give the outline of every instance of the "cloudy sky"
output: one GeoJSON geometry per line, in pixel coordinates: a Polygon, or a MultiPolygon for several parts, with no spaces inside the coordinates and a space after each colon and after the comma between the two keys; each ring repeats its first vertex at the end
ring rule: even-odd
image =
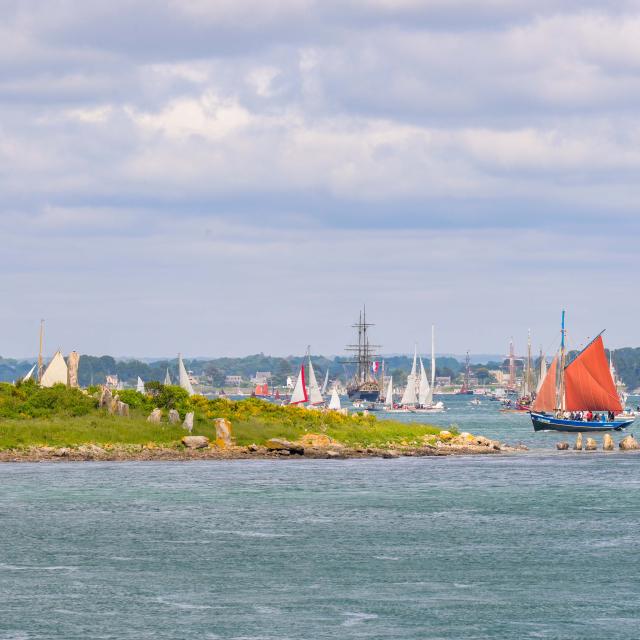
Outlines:
{"type": "Polygon", "coordinates": [[[301,353],[310,342],[315,353],[340,354],[364,302],[386,352],[410,351],[416,339],[426,348],[430,323],[437,324],[440,352],[504,352],[511,334],[522,351],[529,326],[536,345],[553,346],[561,307],[566,307],[574,345],[607,326],[611,346],[640,345],[638,278],[640,215],[640,2],[603,3],[586,0],[316,0],[0,0],[0,316],[2,356],[23,356],[36,353],[39,318],[47,319],[47,348],[122,355],[224,355],[301,353]]]}

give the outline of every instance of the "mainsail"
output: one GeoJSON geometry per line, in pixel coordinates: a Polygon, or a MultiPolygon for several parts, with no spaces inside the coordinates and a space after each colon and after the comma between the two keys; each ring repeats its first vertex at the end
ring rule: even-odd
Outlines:
{"type": "Polygon", "coordinates": [[[306,387],[305,374],[304,364],[302,364],[300,370],[295,386],[293,390],[289,404],[300,404],[308,401],[308,396],[306,387]]]}
{"type": "Polygon", "coordinates": [[[309,355],[309,401],[311,405],[316,405],[323,404],[324,400],[318,384],[316,378],[313,366],[309,355]]]}
{"type": "Polygon", "coordinates": [[[325,375],[324,381],[322,386],[321,393],[322,395],[326,394],[328,385],[329,377],[329,369],[327,368],[325,375]]]}
{"type": "Polygon", "coordinates": [[[585,348],[565,369],[564,383],[565,391],[565,399],[564,408],[570,411],[579,410],[588,410],[621,412],[623,409],[609,367],[601,334],[585,348]]]}
{"type": "Polygon", "coordinates": [[[539,378],[536,390],[536,394],[539,394],[541,388],[546,376],[547,370],[547,366],[546,359],[541,352],[540,359],[540,367],[539,378]]]}
{"type": "Polygon", "coordinates": [[[195,393],[188,375],[182,359],[180,353],[178,356],[179,382],[179,386],[188,392],[189,396],[195,395],[195,393]]]}
{"type": "Polygon", "coordinates": [[[390,375],[385,397],[385,401],[384,405],[389,408],[393,408],[393,379],[390,375]]]}
{"type": "Polygon", "coordinates": [[[168,386],[172,385],[172,381],[169,373],[169,369],[167,367],[166,372],[166,374],[164,379],[164,383],[162,383],[166,386],[168,386]]]}
{"type": "Polygon", "coordinates": [[[144,382],[138,375],[137,380],[136,392],[144,394],[145,393],[145,389],[144,382]]]}
{"type": "Polygon", "coordinates": [[[435,328],[433,324],[432,327],[431,355],[431,382],[427,400],[428,405],[433,405],[433,397],[435,384],[436,368],[435,345],[435,328]]]}
{"type": "Polygon", "coordinates": [[[418,399],[416,394],[417,372],[417,348],[416,346],[411,372],[407,378],[407,384],[401,400],[401,405],[415,405],[418,399]]]}
{"type": "Polygon", "coordinates": [[[418,403],[424,407],[429,401],[430,387],[426,371],[421,357],[420,360],[420,376],[418,394],[418,403]]]}
{"type": "Polygon", "coordinates": [[[57,351],[45,371],[40,382],[42,387],[51,387],[55,384],[67,384],[68,374],[68,370],[67,365],[61,352],[57,351]]]}
{"type": "Polygon", "coordinates": [[[332,390],[330,401],[328,407],[331,410],[341,410],[341,401],[335,386],[332,390]]]}

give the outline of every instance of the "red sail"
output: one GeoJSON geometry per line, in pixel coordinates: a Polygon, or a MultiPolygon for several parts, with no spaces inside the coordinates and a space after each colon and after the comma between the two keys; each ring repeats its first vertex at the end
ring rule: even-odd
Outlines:
{"type": "Polygon", "coordinates": [[[540,411],[553,412],[556,408],[556,379],[557,373],[558,357],[556,356],[548,370],[541,387],[532,406],[532,410],[537,412],[540,411]]]}
{"type": "Polygon", "coordinates": [[[565,369],[565,406],[568,411],[583,410],[610,411],[619,412],[623,410],[608,364],[601,335],[599,336],[576,357],[565,369]]]}

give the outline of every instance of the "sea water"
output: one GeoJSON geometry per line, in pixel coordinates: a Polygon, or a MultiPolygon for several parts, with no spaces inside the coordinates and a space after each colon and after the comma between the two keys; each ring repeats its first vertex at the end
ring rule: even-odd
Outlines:
{"type": "Polygon", "coordinates": [[[637,557],[640,540],[640,455],[629,453],[560,453],[531,433],[523,417],[486,412],[484,429],[458,419],[460,428],[496,436],[506,429],[523,429],[509,440],[534,442],[537,448],[519,455],[347,460],[262,460],[173,463],[164,462],[0,464],[0,639],[188,638],[261,639],[383,638],[416,639],[528,638],[635,639],[640,636],[640,578],[637,557]]]}

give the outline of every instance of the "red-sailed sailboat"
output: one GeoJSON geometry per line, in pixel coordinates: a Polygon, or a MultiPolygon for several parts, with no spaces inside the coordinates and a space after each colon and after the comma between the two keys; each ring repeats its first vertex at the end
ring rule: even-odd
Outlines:
{"type": "Polygon", "coordinates": [[[632,424],[634,419],[615,420],[615,415],[624,411],[607,360],[601,333],[582,350],[570,363],[566,364],[565,339],[565,314],[563,310],[562,319],[561,346],[549,369],[532,406],[531,415],[535,431],[587,432],[620,430],[632,424]]]}

